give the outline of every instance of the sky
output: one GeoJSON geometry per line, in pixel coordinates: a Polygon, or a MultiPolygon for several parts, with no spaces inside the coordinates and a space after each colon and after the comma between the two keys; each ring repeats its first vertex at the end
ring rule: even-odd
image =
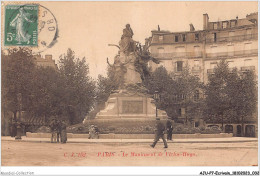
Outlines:
{"type": "Polygon", "coordinates": [[[112,63],[114,57],[119,50],[115,47],[108,46],[108,44],[118,44],[119,41],[126,24],[129,23],[134,33],[133,39],[144,44],[144,39],[151,36],[151,31],[157,29],[157,26],[160,25],[161,30],[168,30],[173,32],[189,30],[189,24],[192,23],[197,31],[203,29],[203,14],[208,13],[209,17],[209,21],[213,21],[233,19],[237,16],[240,18],[245,18],[247,14],[259,11],[258,10],[257,2],[245,2],[241,1],[237,2],[165,2],[40,2],[41,5],[46,7],[53,13],[57,20],[59,31],[59,35],[57,43],[51,48],[48,49],[41,55],[52,54],[57,64],[60,55],[66,52],[70,47],[80,59],[85,56],[90,69],[90,75],[96,79],[98,74],[106,75],[106,57],[112,63]]]}

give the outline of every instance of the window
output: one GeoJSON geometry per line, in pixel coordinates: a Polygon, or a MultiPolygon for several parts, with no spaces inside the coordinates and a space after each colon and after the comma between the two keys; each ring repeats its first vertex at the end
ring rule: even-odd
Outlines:
{"type": "Polygon", "coordinates": [[[210,68],[213,69],[217,67],[217,62],[214,62],[210,63],[210,68]]]}
{"type": "Polygon", "coordinates": [[[228,45],[227,49],[228,51],[228,56],[234,56],[234,45],[228,45]]]}
{"type": "Polygon", "coordinates": [[[183,42],[187,41],[186,40],[186,36],[187,35],[183,34],[182,35],[183,42]]]}
{"type": "Polygon", "coordinates": [[[195,123],[195,127],[199,127],[199,122],[197,120],[195,123]]]}
{"type": "Polygon", "coordinates": [[[214,42],[218,41],[217,40],[217,33],[214,33],[214,42]]]}
{"type": "Polygon", "coordinates": [[[176,62],[177,66],[177,71],[182,71],[183,69],[183,61],[178,61],[176,62]]]}
{"type": "Polygon", "coordinates": [[[159,37],[159,41],[163,41],[163,35],[160,35],[159,37]]]}
{"type": "Polygon", "coordinates": [[[213,23],[213,29],[217,29],[218,28],[218,24],[217,23],[213,23]]]}
{"type": "Polygon", "coordinates": [[[175,42],[178,42],[178,36],[176,34],[175,38],[175,42]]]}
{"type": "Polygon", "coordinates": [[[246,35],[251,35],[252,31],[251,29],[247,29],[246,31],[246,35]]]}
{"type": "Polygon", "coordinates": [[[195,41],[198,41],[199,39],[199,34],[197,34],[199,33],[195,34],[195,41]]]}
{"type": "Polygon", "coordinates": [[[195,67],[199,67],[199,60],[194,60],[194,65],[195,67]]]}
{"type": "Polygon", "coordinates": [[[178,115],[181,116],[181,112],[182,112],[181,108],[179,109],[178,110],[178,115]]]}
{"type": "Polygon", "coordinates": [[[158,48],[158,53],[160,54],[164,53],[164,48],[158,48]]]}
{"type": "Polygon", "coordinates": [[[176,57],[185,57],[186,56],[185,47],[181,46],[177,46],[179,47],[175,47],[176,55],[176,57]]]}
{"type": "Polygon", "coordinates": [[[244,54],[251,54],[251,43],[245,43],[244,46],[244,54]]]}
{"type": "Polygon", "coordinates": [[[234,31],[230,31],[229,33],[229,37],[228,41],[230,41],[230,42],[234,39],[235,33],[234,31]]]}
{"type": "Polygon", "coordinates": [[[247,29],[246,32],[246,39],[251,39],[252,35],[250,34],[252,34],[252,30],[251,29],[247,29]]]}
{"type": "Polygon", "coordinates": [[[254,65],[252,61],[252,59],[245,59],[244,62],[244,66],[249,66],[254,65]]]}
{"type": "Polygon", "coordinates": [[[194,46],[194,57],[201,57],[202,55],[200,50],[200,46],[194,46]]]}
{"type": "Polygon", "coordinates": [[[222,28],[225,29],[227,28],[227,22],[222,22],[222,28]]]}
{"type": "Polygon", "coordinates": [[[199,99],[199,90],[195,90],[194,97],[194,101],[198,101],[199,99]]]}
{"type": "Polygon", "coordinates": [[[231,21],[231,25],[230,23],[231,28],[234,27],[235,27],[236,23],[236,21],[231,21]]]}
{"type": "Polygon", "coordinates": [[[228,67],[232,70],[235,66],[234,61],[228,61],[227,64],[228,62],[228,67]]]}

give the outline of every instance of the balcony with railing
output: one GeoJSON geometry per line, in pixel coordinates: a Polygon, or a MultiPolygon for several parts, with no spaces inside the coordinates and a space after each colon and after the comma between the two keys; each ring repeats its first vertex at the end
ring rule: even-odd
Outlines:
{"type": "Polygon", "coordinates": [[[254,50],[243,50],[239,51],[227,52],[209,53],[207,53],[206,56],[208,58],[215,58],[230,57],[246,56],[258,55],[258,50],[256,49],[252,49],[254,50]]]}
{"type": "MultiPolygon", "coordinates": [[[[255,66],[245,66],[241,67],[241,72],[254,71],[255,70],[255,66]]],[[[207,69],[207,74],[214,74],[215,70],[215,68],[213,69],[207,69]]],[[[234,67],[230,68],[229,69],[230,73],[234,68],[234,67]]]]}
{"type": "Polygon", "coordinates": [[[225,37],[209,38],[206,39],[206,43],[224,42],[240,41],[249,40],[255,39],[256,40],[258,39],[258,35],[257,33],[255,34],[241,35],[231,36],[225,37]]]}
{"type": "Polygon", "coordinates": [[[157,58],[201,58],[202,56],[202,52],[173,52],[171,53],[152,53],[151,56],[157,58]]]}

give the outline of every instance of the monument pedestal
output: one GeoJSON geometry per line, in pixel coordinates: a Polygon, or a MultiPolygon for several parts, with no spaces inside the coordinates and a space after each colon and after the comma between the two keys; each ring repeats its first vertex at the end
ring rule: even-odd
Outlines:
{"type": "MultiPolygon", "coordinates": [[[[134,92],[130,92],[126,91],[127,92],[123,92],[111,94],[109,98],[106,103],[105,109],[100,111],[96,116],[96,119],[137,119],[135,118],[151,119],[155,120],[156,112],[156,108],[154,104],[152,103],[152,99],[146,95],[141,93],[134,92]]],[[[158,109],[158,117],[167,119],[167,115],[166,112],[158,109]]]]}
{"type": "MultiPolygon", "coordinates": [[[[122,90],[118,93],[111,94],[107,101],[104,109],[99,112],[93,120],[85,120],[84,125],[87,129],[91,125],[96,125],[98,128],[101,134],[106,134],[110,133],[119,134],[153,134],[155,126],[156,118],[156,108],[152,101],[154,100],[147,95],[137,92],[133,92],[128,90],[126,91],[122,90]]],[[[158,116],[164,124],[166,122],[168,117],[166,112],[158,109],[157,111],[158,116]]]]}

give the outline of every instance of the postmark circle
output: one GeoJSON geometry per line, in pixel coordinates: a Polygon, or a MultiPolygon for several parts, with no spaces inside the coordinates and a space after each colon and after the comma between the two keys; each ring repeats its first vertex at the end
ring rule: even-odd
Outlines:
{"type": "Polygon", "coordinates": [[[39,10],[38,29],[38,47],[33,49],[34,54],[35,53],[39,53],[44,51],[49,48],[50,48],[57,42],[58,34],[58,24],[56,19],[52,12],[47,8],[41,5],[39,5],[39,10]]]}

